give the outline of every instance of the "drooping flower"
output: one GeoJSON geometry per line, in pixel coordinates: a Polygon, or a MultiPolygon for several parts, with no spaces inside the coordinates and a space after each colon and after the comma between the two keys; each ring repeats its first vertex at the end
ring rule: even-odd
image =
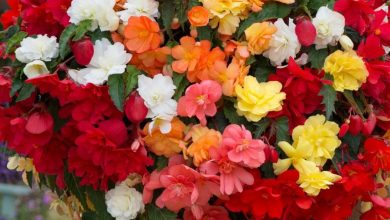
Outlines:
{"type": "Polygon", "coordinates": [[[89,64],[84,69],[78,70],[69,70],[69,74],[73,80],[80,84],[85,85],[91,83],[97,85],[101,85],[105,83],[110,75],[115,74],[121,74],[126,70],[126,65],[133,56],[125,51],[124,45],[118,42],[112,45],[109,40],[105,38],[101,40],[96,40],[94,47],[94,53],[92,58],[89,64]]]}
{"type": "Polygon", "coordinates": [[[39,60],[36,60],[29,63],[23,68],[23,72],[27,77],[29,79],[40,76],[41,75],[49,73],[49,71],[46,66],[46,65],[43,61],[39,60]]]}
{"type": "Polygon", "coordinates": [[[260,23],[255,23],[245,30],[245,35],[248,42],[248,49],[253,55],[257,55],[262,53],[269,48],[271,39],[272,39],[272,35],[277,31],[277,29],[272,23],[268,22],[262,22],[260,23]]]}
{"type": "Polygon", "coordinates": [[[276,81],[271,81],[264,83],[259,83],[254,76],[246,76],[244,80],[243,86],[239,85],[235,86],[235,91],[237,95],[237,103],[235,106],[239,115],[245,116],[248,121],[252,121],[256,122],[261,120],[264,117],[270,112],[275,111],[280,111],[282,108],[282,101],[286,98],[286,93],[280,92],[282,88],[282,84],[276,81]]]}
{"type": "Polygon", "coordinates": [[[196,43],[195,39],[191,37],[185,36],[180,39],[180,45],[175,46],[172,50],[172,55],[176,60],[172,62],[172,68],[175,72],[182,73],[186,72],[187,71],[194,71],[197,64],[201,56],[201,49],[200,47],[196,45],[196,43]]]}
{"type": "Polygon", "coordinates": [[[217,108],[215,103],[221,98],[222,94],[222,89],[220,85],[216,82],[211,80],[205,80],[200,83],[194,84],[190,86],[186,89],[185,95],[179,99],[178,104],[178,114],[182,116],[192,117],[195,116],[199,119],[202,125],[205,126],[207,122],[206,120],[206,116],[213,116],[217,113],[217,108]]]}
{"type": "Polygon", "coordinates": [[[344,16],[337,12],[333,11],[325,6],[321,6],[318,11],[315,18],[313,18],[313,23],[317,31],[317,35],[314,43],[316,44],[316,49],[326,48],[328,44],[335,46],[344,32],[345,22],[344,16]]]}
{"type": "Polygon", "coordinates": [[[365,141],[364,146],[365,151],[363,155],[364,155],[364,159],[369,162],[372,166],[376,174],[379,170],[390,171],[390,147],[382,140],[377,139],[373,137],[369,138],[365,141]]]}
{"type": "Polygon", "coordinates": [[[297,164],[296,168],[299,172],[299,178],[297,182],[304,191],[309,195],[313,196],[317,196],[320,192],[321,190],[325,189],[329,189],[329,185],[331,185],[335,182],[341,179],[341,177],[332,173],[328,171],[322,171],[318,168],[314,162],[306,161],[300,162],[302,163],[297,164]]]}
{"type": "Polygon", "coordinates": [[[117,13],[120,17],[121,21],[125,24],[128,24],[129,18],[134,16],[137,17],[144,16],[148,17],[152,19],[159,17],[160,14],[158,9],[159,5],[159,2],[154,0],[130,0],[123,5],[124,10],[120,11],[117,13]]]}
{"type": "Polygon", "coordinates": [[[128,23],[125,28],[124,32],[126,48],[131,51],[138,53],[142,53],[146,51],[155,49],[159,47],[163,40],[160,34],[160,29],[158,23],[145,16],[141,16],[139,17],[130,17],[128,23]]]}
{"type": "Polygon", "coordinates": [[[366,67],[362,58],[357,55],[352,51],[348,51],[344,52],[339,50],[329,55],[327,58],[326,57],[324,68],[323,68],[325,72],[331,74],[334,78],[333,82],[333,86],[336,91],[353,90],[357,91],[366,80],[368,76],[368,72],[366,67]]]}
{"type": "Polygon", "coordinates": [[[73,0],[71,5],[67,12],[70,17],[70,22],[77,25],[81,22],[85,20],[92,20],[92,24],[89,30],[93,31],[99,27],[101,31],[114,31],[118,29],[119,23],[119,18],[116,14],[113,8],[114,8],[115,4],[115,0],[73,0]]]}
{"type": "Polygon", "coordinates": [[[240,126],[235,124],[231,124],[225,128],[223,133],[221,147],[226,149],[228,152],[228,156],[229,160],[247,167],[252,168],[256,168],[261,166],[265,161],[265,156],[264,149],[266,148],[266,144],[262,140],[253,139],[250,131],[246,130],[244,126],[240,126]]]}
{"type": "Polygon", "coordinates": [[[32,62],[36,60],[40,60],[48,62],[58,57],[59,53],[59,45],[55,36],[48,37],[47,35],[38,35],[36,38],[28,37],[22,40],[20,47],[16,49],[15,53],[16,59],[23,63],[28,63],[32,62]]]}
{"type": "Polygon", "coordinates": [[[105,194],[105,199],[108,213],[117,220],[125,220],[136,219],[139,213],[144,212],[144,204],[142,200],[142,194],[134,188],[129,188],[126,184],[122,183],[114,187],[105,194]]]}
{"type": "Polygon", "coordinates": [[[283,20],[284,19],[279,18],[273,25],[278,29],[272,36],[270,43],[269,49],[264,52],[263,55],[271,60],[272,64],[280,66],[282,62],[287,61],[290,57],[295,58],[297,53],[300,51],[301,46],[295,33],[295,25],[291,18],[289,21],[289,25],[286,25],[283,20]]]}
{"type": "Polygon", "coordinates": [[[208,24],[209,20],[209,14],[208,10],[201,6],[196,6],[192,8],[188,12],[188,18],[191,25],[195,27],[200,27],[205,26],[208,24]]]}
{"type": "Polygon", "coordinates": [[[204,127],[200,125],[196,125],[192,127],[190,131],[190,135],[192,139],[192,143],[189,147],[187,151],[189,155],[193,157],[193,163],[197,166],[198,166],[203,162],[210,159],[209,152],[210,149],[214,147],[218,147],[221,141],[221,135],[218,131],[204,127]]]}

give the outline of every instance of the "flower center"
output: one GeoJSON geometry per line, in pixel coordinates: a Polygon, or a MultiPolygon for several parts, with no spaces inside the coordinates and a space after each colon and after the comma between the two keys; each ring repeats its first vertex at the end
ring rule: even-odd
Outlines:
{"type": "Polygon", "coordinates": [[[323,37],[325,37],[329,35],[329,26],[327,24],[323,23],[321,23],[320,25],[319,23],[318,29],[319,35],[323,37]]]}
{"type": "Polygon", "coordinates": [[[144,31],[140,31],[138,35],[140,38],[144,38],[148,36],[149,34],[150,33],[146,30],[142,30],[144,31]]]}
{"type": "Polygon", "coordinates": [[[196,97],[196,98],[198,105],[203,105],[205,102],[205,96],[204,95],[200,95],[196,97]]]}
{"type": "Polygon", "coordinates": [[[376,29],[374,33],[376,34],[374,35],[380,35],[381,34],[381,30],[379,29],[380,28],[376,29]]]}
{"type": "Polygon", "coordinates": [[[219,163],[219,168],[220,172],[226,174],[230,174],[233,170],[235,167],[235,165],[234,164],[227,160],[224,160],[219,163]]]}
{"type": "Polygon", "coordinates": [[[236,147],[236,152],[239,152],[244,151],[249,148],[250,141],[246,139],[245,139],[241,141],[243,142],[242,143],[236,147]]]}

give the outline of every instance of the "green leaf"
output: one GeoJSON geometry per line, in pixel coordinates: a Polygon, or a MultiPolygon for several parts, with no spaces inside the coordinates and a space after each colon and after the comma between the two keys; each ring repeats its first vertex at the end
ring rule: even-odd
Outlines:
{"type": "Polygon", "coordinates": [[[77,41],[84,37],[85,35],[88,31],[92,24],[92,20],[85,20],[83,21],[82,21],[78,24],[75,32],[75,36],[73,37],[73,41],[77,41]]]}
{"type": "Polygon", "coordinates": [[[64,179],[65,182],[68,190],[74,195],[75,195],[80,202],[82,206],[86,209],[87,208],[87,204],[85,194],[85,187],[81,187],[78,180],[74,175],[74,174],[69,173],[65,170],[68,168],[65,168],[64,179]]]}
{"type": "Polygon", "coordinates": [[[141,75],[141,71],[140,71],[134,66],[131,65],[127,67],[126,71],[123,76],[125,84],[125,92],[124,97],[127,97],[133,90],[137,85],[138,81],[138,76],[141,75]]]}
{"type": "Polygon", "coordinates": [[[88,32],[87,35],[90,36],[92,41],[95,42],[98,40],[101,40],[103,38],[109,39],[110,41],[111,37],[111,33],[109,31],[105,31],[103,32],[99,29],[101,28],[97,28],[94,32],[88,32]]]}
{"type": "Polygon", "coordinates": [[[107,207],[105,201],[105,196],[104,192],[95,190],[91,187],[87,187],[86,190],[88,197],[94,205],[96,212],[96,218],[94,219],[105,220],[109,220],[113,219],[109,213],[107,211],[107,207]]]}
{"type": "Polygon", "coordinates": [[[348,26],[346,27],[345,28],[345,34],[353,41],[355,45],[359,45],[359,44],[362,40],[362,38],[359,33],[359,32],[354,29],[354,28],[348,26]]]}
{"type": "Polygon", "coordinates": [[[168,159],[166,157],[162,156],[158,156],[155,161],[156,169],[159,171],[168,166],[168,159]]]}
{"type": "Polygon", "coordinates": [[[223,107],[223,111],[225,116],[231,124],[244,124],[247,122],[245,118],[243,117],[238,115],[235,106],[234,108],[234,104],[228,101],[226,101],[223,107]]]}
{"type": "Polygon", "coordinates": [[[359,106],[358,102],[355,99],[353,92],[349,90],[345,90],[343,93],[344,96],[351,105],[356,112],[360,115],[360,117],[364,118],[363,111],[364,113],[364,106],[359,106]]]}
{"type": "Polygon", "coordinates": [[[255,124],[256,128],[257,127],[255,131],[254,132],[254,138],[258,138],[262,136],[262,134],[266,131],[270,124],[270,120],[267,118],[263,118],[262,120],[256,123],[255,124]]]}
{"type": "Polygon", "coordinates": [[[326,105],[325,106],[326,114],[327,119],[331,119],[330,118],[334,111],[335,113],[335,104],[337,97],[337,93],[331,85],[327,85],[325,84],[320,91],[320,93],[319,94],[323,96],[323,99],[322,104],[326,105]]]}
{"type": "Polygon", "coordinates": [[[351,156],[352,156],[355,158],[356,158],[359,152],[359,148],[361,144],[361,142],[363,138],[363,136],[359,134],[360,135],[355,136],[349,133],[347,133],[342,139],[342,143],[343,143],[347,144],[349,148],[348,148],[350,153],[352,153],[351,156]]]}
{"type": "Polygon", "coordinates": [[[175,100],[178,100],[183,94],[185,90],[190,83],[189,82],[186,78],[185,74],[180,74],[174,73],[173,76],[173,80],[174,84],[176,87],[176,91],[174,97],[175,100]]]}
{"type": "Polygon", "coordinates": [[[26,176],[28,185],[31,189],[33,186],[33,173],[31,170],[30,172],[26,172],[26,176]]]}
{"type": "Polygon", "coordinates": [[[24,83],[22,79],[19,78],[21,77],[16,77],[13,79],[12,86],[10,92],[10,97],[13,97],[17,92],[18,91],[23,87],[24,83]]]}
{"type": "Polygon", "coordinates": [[[31,97],[31,95],[35,90],[35,86],[31,84],[24,84],[22,87],[22,88],[19,93],[17,98],[16,101],[17,102],[23,101],[31,97]]]}
{"type": "Polygon", "coordinates": [[[253,23],[260,22],[271,19],[282,18],[287,17],[290,13],[292,8],[290,5],[284,4],[277,2],[267,2],[261,11],[256,13],[251,13],[248,18],[241,22],[240,26],[237,32],[237,38],[238,38],[243,34],[245,30],[253,24],[253,23]]]}
{"type": "Polygon", "coordinates": [[[176,213],[170,211],[164,208],[159,208],[154,205],[150,204],[146,206],[146,211],[148,214],[148,219],[151,220],[175,220],[177,216],[176,213]]]}
{"type": "Polygon", "coordinates": [[[211,42],[213,39],[213,30],[210,26],[206,26],[204,27],[198,27],[197,29],[198,35],[198,39],[201,40],[209,40],[211,42]]]}
{"type": "Polygon", "coordinates": [[[123,111],[123,109],[125,90],[124,85],[123,78],[122,74],[112,74],[114,75],[110,75],[108,79],[109,92],[112,100],[115,105],[118,109],[118,110],[123,111]]]}
{"type": "Polygon", "coordinates": [[[22,40],[29,35],[25,32],[17,32],[7,41],[6,54],[10,54],[10,53],[14,52],[15,49],[17,45],[19,45],[22,40]]]}
{"type": "Polygon", "coordinates": [[[309,8],[313,10],[317,11],[320,7],[328,5],[331,1],[332,0],[310,0],[307,5],[308,5],[309,8]]]}
{"type": "Polygon", "coordinates": [[[289,141],[290,139],[288,123],[288,118],[286,117],[280,117],[276,122],[276,143],[278,143],[281,141],[289,141]]]}
{"type": "Polygon", "coordinates": [[[250,72],[254,72],[254,75],[259,82],[264,82],[268,81],[268,78],[270,74],[275,73],[275,67],[274,67],[270,64],[269,60],[264,57],[261,57],[257,59],[251,66],[250,72]]]}
{"type": "Polygon", "coordinates": [[[328,55],[328,51],[329,50],[325,49],[316,50],[314,46],[312,47],[311,47],[308,53],[309,60],[308,58],[308,60],[311,64],[311,66],[312,68],[321,70],[323,68],[325,60],[328,55]]]}
{"type": "Polygon", "coordinates": [[[183,28],[184,23],[186,22],[188,18],[187,17],[187,8],[185,4],[185,1],[181,0],[173,0],[175,5],[176,13],[177,19],[178,17],[179,22],[183,28]]]}
{"type": "Polygon", "coordinates": [[[69,25],[68,25],[62,33],[59,40],[59,52],[61,59],[63,59],[69,54],[71,50],[69,44],[69,42],[74,35],[75,35],[77,28],[77,26],[73,24],[69,25]]]}
{"type": "Polygon", "coordinates": [[[163,26],[170,38],[173,38],[171,27],[171,24],[175,15],[175,5],[173,1],[171,0],[164,0],[160,5],[161,19],[162,17],[163,26]]]}

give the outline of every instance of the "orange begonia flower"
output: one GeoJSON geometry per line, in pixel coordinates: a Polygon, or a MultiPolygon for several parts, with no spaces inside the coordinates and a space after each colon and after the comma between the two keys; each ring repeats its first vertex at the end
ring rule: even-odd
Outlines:
{"type": "Polygon", "coordinates": [[[159,129],[154,129],[150,135],[148,132],[149,122],[144,128],[144,133],[147,133],[148,135],[144,137],[145,143],[149,150],[159,156],[171,157],[179,153],[183,150],[185,145],[183,140],[184,136],[185,124],[178,119],[179,118],[174,118],[171,123],[172,128],[170,132],[166,134],[162,134],[159,129]]]}
{"type": "Polygon", "coordinates": [[[158,48],[163,41],[158,23],[145,16],[136,17],[135,16],[130,17],[127,25],[124,31],[125,39],[126,39],[125,44],[128,50],[138,53],[142,53],[146,51],[158,48]]]}
{"type": "Polygon", "coordinates": [[[193,162],[195,166],[198,166],[203,162],[210,159],[209,153],[209,149],[213,147],[219,147],[222,137],[220,133],[218,131],[204,127],[200,125],[196,125],[191,128],[189,135],[193,138],[192,139],[193,143],[190,145],[187,151],[188,154],[193,157],[193,162]]]}
{"type": "Polygon", "coordinates": [[[257,55],[262,53],[269,48],[271,39],[272,39],[272,35],[277,31],[277,29],[272,23],[268,22],[263,22],[259,23],[255,23],[245,30],[245,35],[248,42],[248,48],[250,52],[254,55],[257,55]]]}
{"type": "Polygon", "coordinates": [[[208,24],[209,20],[209,13],[207,9],[201,6],[195,6],[189,11],[188,12],[188,17],[190,24],[196,27],[200,27],[205,26],[208,24]]]}
{"type": "Polygon", "coordinates": [[[187,71],[193,71],[195,68],[200,58],[201,54],[201,49],[200,47],[196,45],[196,42],[194,38],[187,36],[185,36],[180,39],[180,45],[175,46],[172,50],[172,55],[176,60],[172,62],[172,66],[173,70],[174,71],[178,73],[183,73],[187,71]]]}
{"type": "Polygon", "coordinates": [[[137,66],[137,68],[146,72],[149,76],[153,76],[162,72],[164,66],[167,62],[168,55],[172,54],[171,53],[171,49],[168,47],[161,47],[163,48],[158,48],[153,50],[147,51],[143,53],[133,55],[133,59],[132,57],[130,64],[137,66]]]}

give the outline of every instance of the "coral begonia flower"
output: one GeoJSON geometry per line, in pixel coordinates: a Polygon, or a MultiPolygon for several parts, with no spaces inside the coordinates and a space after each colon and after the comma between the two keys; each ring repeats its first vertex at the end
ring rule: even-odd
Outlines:
{"type": "Polygon", "coordinates": [[[130,51],[134,51],[137,53],[142,53],[149,50],[158,48],[163,40],[160,34],[160,29],[158,23],[145,16],[136,17],[134,16],[129,18],[128,24],[125,29],[124,33],[125,37],[125,42],[126,46],[130,51]]]}
{"type": "Polygon", "coordinates": [[[188,70],[189,71],[193,71],[195,68],[201,56],[201,48],[196,45],[196,43],[195,39],[191,37],[186,36],[180,39],[180,45],[175,46],[172,50],[172,56],[176,59],[172,64],[173,71],[177,72],[178,73],[183,73],[188,70]]]}
{"type": "Polygon", "coordinates": [[[201,6],[195,6],[189,11],[188,12],[188,19],[192,26],[199,27],[205,26],[208,24],[209,20],[209,14],[208,10],[201,6]]]}
{"type": "Polygon", "coordinates": [[[187,88],[185,95],[179,99],[178,106],[178,115],[184,116],[191,117],[195,115],[200,121],[202,125],[206,125],[207,121],[206,120],[206,116],[213,116],[216,114],[217,108],[215,103],[221,98],[222,93],[222,89],[220,85],[216,82],[211,80],[205,80],[200,83],[194,84],[187,88]]]}

